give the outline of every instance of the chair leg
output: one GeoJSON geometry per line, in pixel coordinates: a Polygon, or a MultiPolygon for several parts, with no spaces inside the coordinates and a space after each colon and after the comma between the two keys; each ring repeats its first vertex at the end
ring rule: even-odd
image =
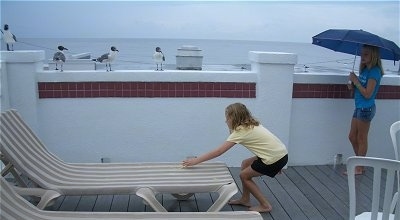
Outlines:
{"type": "Polygon", "coordinates": [[[230,184],[222,186],[218,191],[219,196],[217,200],[214,203],[207,211],[208,212],[217,212],[227,203],[230,198],[238,192],[238,191],[237,187],[235,183],[230,183],[230,184]]]}
{"type": "Polygon", "coordinates": [[[46,207],[54,204],[56,198],[57,198],[62,195],[57,192],[52,190],[46,190],[46,191],[41,198],[40,202],[37,205],[37,206],[39,209],[43,209],[46,208],[46,207]]]}
{"type": "Polygon", "coordinates": [[[399,192],[396,192],[393,197],[390,208],[390,213],[394,213],[394,211],[396,207],[398,199],[398,196],[399,192]]]}
{"type": "Polygon", "coordinates": [[[36,205],[39,209],[43,209],[49,205],[50,205],[56,200],[53,200],[57,198],[62,195],[56,191],[52,190],[48,190],[40,188],[30,188],[14,187],[15,191],[20,195],[23,196],[33,196],[38,197],[40,198],[40,202],[36,205]]]}
{"type": "Polygon", "coordinates": [[[142,198],[157,212],[167,212],[167,211],[159,202],[155,197],[155,195],[153,191],[149,188],[140,188],[140,189],[136,191],[136,195],[142,198]]]}
{"type": "Polygon", "coordinates": [[[16,170],[14,166],[5,158],[3,154],[0,153],[0,159],[4,165],[6,165],[1,172],[1,176],[5,177],[10,172],[15,179],[19,186],[23,187],[27,187],[27,185],[23,179],[22,179],[20,175],[16,170]]]}

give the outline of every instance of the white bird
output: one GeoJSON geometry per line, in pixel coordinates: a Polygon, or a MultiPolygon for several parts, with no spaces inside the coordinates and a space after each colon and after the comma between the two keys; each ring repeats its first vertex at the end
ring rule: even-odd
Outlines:
{"type": "Polygon", "coordinates": [[[58,50],[53,56],[53,60],[56,64],[56,66],[55,70],[58,70],[58,64],[60,64],[60,70],[62,73],[63,69],[63,64],[65,63],[66,59],[65,55],[63,51],[64,50],[68,50],[68,49],[62,46],[58,46],[58,50]]]}
{"type": "Polygon", "coordinates": [[[160,65],[160,69],[162,72],[163,68],[162,70],[162,65],[165,60],[165,57],[163,53],[162,52],[160,47],[156,47],[156,50],[154,54],[153,55],[153,59],[155,62],[157,66],[156,70],[159,70],[158,65],[160,65]]]}
{"type": "Polygon", "coordinates": [[[4,30],[0,30],[1,31],[3,35],[3,39],[5,42],[7,46],[7,51],[11,51],[15,50],[13,48],[13,43],[17,42],[16,36],[10,32],[9,27],[6,23],[4,26],[4,30]],[[10,50],[10,46],[11,44],[11,48],[10,50]]]}
{"type": "Polygon", "coordinates": [[[96,59],[93,60],[102,63],[106,63],[106,69],[108,73],[108,71],[112,71],[111,68],[111,62],[113,62],[115,60],[116,56],[119,51],[119,50],[116,49],[116,47],[112,46],[110,52],[105,54],[104,54],[96,59]],[[109,70],[108,68],[109,66],[109,70]]]}

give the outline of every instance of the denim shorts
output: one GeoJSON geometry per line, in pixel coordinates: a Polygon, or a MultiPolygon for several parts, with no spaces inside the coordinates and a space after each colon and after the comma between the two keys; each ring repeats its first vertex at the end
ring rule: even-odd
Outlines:
{"type": "Polygon", "coordinates": [[[354,118],[364,121],[369,122],[374,118],[376,111],[376,107],[374,104],[372,107],[366,108],[357,108],[354,110],[353,117],[354,118]]]}

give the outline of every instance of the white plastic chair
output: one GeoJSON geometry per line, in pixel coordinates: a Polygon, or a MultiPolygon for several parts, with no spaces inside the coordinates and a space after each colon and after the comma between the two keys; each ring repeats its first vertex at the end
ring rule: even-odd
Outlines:
{"type": "MultiPolygon", "coordinates": [[[[395,158],[396,160],[400,160],[399,149],[398,149],[400,146],[398,146],[397,141],[397,134],[400,130],[400,121],[397,121],[392,124],[390,128],[390,134],[394,150],[395,154],[395,158]]],[[[398,193],[397,191],[393,197],[393,198],[391,206],[391,213],[393,212],[398,199],[398,193]]],[[[400,179],[399,181],[400,173],[398,173],[397,175],[398,179],[397,177],[398,184],[400,184],[400,179]]]]}
{"type": "Polygon", "coordinates": [[[400,158],[398,146],[399,148],[400,146],[397,145],[397,134],[400,130],[400,121],[397,121],[393,123],[390,128],[390,134],[393,146],[394,147],[395,157],[396,160],[400,160],[399,158],[400,158]]]}
{"type": "Polygon", "coordinates": [[[349,215],[349,220],[361,220],[365,219],[372,220],[385,219],[383,220],[394,219],[399,220],[400,218],[399,206],[396,206],[395,214],[392,214],[390,209],[393,193],[398,191],[399,187],[398,184],[396,189],[394,189],[396,172],[400,172],[400,161],[380,158],[364,157],[354,156],[347,159],[347,167],[349,191],[350,208],[349,215]],[[356,197],[355,170],[356,166],[373,167],[373,183],[371,211],[369,212],[364,212],[356,216],[356,197]],[[381,190],[381,179],[386,178],[386,183],[383,190],[381,190]],[[383,209],[379,210],[380,204],[380,199],[383,194],[383,209]]]}

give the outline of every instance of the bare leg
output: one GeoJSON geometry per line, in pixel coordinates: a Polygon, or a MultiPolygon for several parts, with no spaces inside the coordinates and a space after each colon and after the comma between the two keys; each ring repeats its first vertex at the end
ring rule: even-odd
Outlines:
{"type": "MultiPolygon", "coordinates": [[[[370,126],[370,122],[368,122],[356,119],[357,118],[352,118],[351,125],[351,127],[349,135],[349,139],[353,147],[356,156],[366,156],[368,148],[368,134],[370,126]]],[[[357,167],[355,171],[355,175],[364,173],[363,172],[363,167],[357,167]]]]}
{"type": "Polygon", "coordinates": [[[245,188],[257,199],[260,204],[257,206],[250,207],[249,210],[253,211],[262,212],[270,212],[272,209],[272,207],[268,200],[266,199],[255,182],[251,178],[256,177],[263,175],[254,170],[249,166],[240,173],[240,177],[243,185],[243,188],[245,188]]]}
{"type": "Polygon", "coordinates": [[[272,210],[272,207],[268,201],[263,195],[256,184],[253,182],[252,177],[255,177],[263,175],[251,169],[252,162],[258,158],[256,157],[252,157],[243,161],[241,167],[241,171],[240,176],[242,183],[243,188],[242,197],[239,199],[230,201],[229,204],[234,205],[241,205],[245,206],[250,207],[249,210],[261,212],[268,212],[272,210]],[[250,203],[250,193],[259,201],[260,205],[252,207],[250,203]]]}
{"type": "Polygon", "coordinates": [[[357,124],[358,130],[357,137],[359,146],[358,149],[357,156],[366,156],[368,148],[368,135],[370,126],[370,122],[369,122],[358,120],[357,124]]]}
{"type": "MultiPolygon", "coordinates": [[[[234,205],[241,205],[249,207],[251,206],[250,201],[250,192],[244,184],[242,184],[243,189],[242,196],[240,199],[235,200],[231,200],[227,203],[229,204],[234,205]]],[[[252,157],[242,161],[241,168],[241,172],[247,168],[250,167],[253,162],[254,161],[258,158],[256,157],[252,157]]]]}
{"type": "Polygon", "coordinates": [[[348,136],[349,140],[352,145],[355,155],[357,155],[358,149],[359,148],[357,136],[358,131],[357,130],[357,122],[358,120],[354,118],[352,118],[351,123],[350,131],[348,136]]]}

